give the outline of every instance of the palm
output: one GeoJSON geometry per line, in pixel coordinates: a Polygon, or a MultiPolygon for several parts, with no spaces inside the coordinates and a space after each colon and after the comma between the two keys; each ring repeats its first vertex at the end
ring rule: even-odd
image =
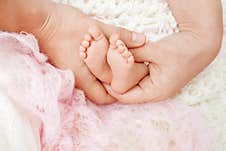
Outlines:
{"type": "Polygon", "coordinates": [[[144,44],[145,40],[144,35],[142,40],[136,43],[132,42],[131,33],[123,29],[104,24],[93,20],[89,18],[74,8],[64,5],[58,4],[57,8],[53,14],[50,18],[48,23],[42,31],[38,35],[41,48],[43,52],[47,54],[51,63],[60,68],[65,69],[69,69],[73,71],[76,80],[75,85],[85,91],[85,92],[89,99],[90,99],[97,103],[102,104],[111,103],[115,101],[106,91],[101,83],[92,75],[87,67],[81,59],[79,53],[79,47],[83,37],[85,33],[87,33],[88,28],[93,25],[98,26],[102,29],[106,36],[110,36],[113,32],[118,32],[121,37],[126,43],[130,47],[136,47],[144,44]]]}
{"type": "Polygon", "coordinates": [[[220,1],[202,0],[195,0],[191,1],[183,0],[168,0],[171,8],[177,20],[181,32],[165,38],[160,41],[154,43],[150,43],[141,48],[130,50],[133,52],[136,61],[149,61],[150,63],[149,67],[150,71],[150,75],[146,77],[135,87],[125,94],[120,95],[113,92],[109,86],[106,86],[109,92],[119,100],[125,103],[140,103],[152,101],[157,101],[169,98],[175,94],[189,81],[206,67],[211,62],[218,52],[220,47],[222,35],[222,21],[220,1]],[[211,28],[212,32],[206,32],[211,28]],[[213,36],[215,40],[213,44],[213,36]]]}

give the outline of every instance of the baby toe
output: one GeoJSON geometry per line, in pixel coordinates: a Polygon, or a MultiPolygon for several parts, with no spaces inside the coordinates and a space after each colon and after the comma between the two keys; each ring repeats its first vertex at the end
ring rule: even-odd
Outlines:
{"type": "Polygon", "coordinates": [[[132,54],[128,51],[124,51],[122,54],[122,56],[126,59],[128,59],[131,55],[132,54]]]}
{"type": "Polygon", "coordinates": [[[126,49],[124,49],[126,48],[120,45],[117,50],[120,54],[124,53],[126,49]]]}
{"type": "Polygon", "coordinates": [[[134,62],[134,57],[132,56],[130,56],[127,61],[129,64],[135,63],[134,62]]]}
{"type": "Polygon", "coordinates": [[[123,41],[119,40],[117,40],[116,43],[117,46],[120,46],[125,47],[125,45],[123,41]]]}
{"type": "Polygon", "coordinates": [[[84,37],[84,40],[87,41],[91,41],[92,38],[90,34],[86,34],[84,37]]]}
{"type": "Polygon", "coordinates": [[[95,40],[99,40],[103,38],[104,36],[100,30],[100,29],[95,26],[94,26],[90,28],[89,29],[89,33],[93,38],[95,40]]]}
{"type": "Polygon", "coordinates": [[[110,41],[110,45],[114,45],[112,46],[116,47],[116,43],[119,38],[119,35],[117,34],[113,34],[112,36],[111,34],[109,41],[110,41]]]}
{"type": "Polygon", "coordinates": [[[82,46],[80,46],[80,50],[81,52],[85,52],[86,50],[86,48],[82,46]]]}
{"type": "Polygon", "coordinates": [[[88,48],[90,44],[89,41],[84,40],[83,42],[82,40],[81,46],[86,47],[84,48],[88,48]]]}
{"type": "Polygon", "coordinates": [[[80,57],[84,59],[88,56],[87,55],[85,52],[80,52],[80,57]]]}

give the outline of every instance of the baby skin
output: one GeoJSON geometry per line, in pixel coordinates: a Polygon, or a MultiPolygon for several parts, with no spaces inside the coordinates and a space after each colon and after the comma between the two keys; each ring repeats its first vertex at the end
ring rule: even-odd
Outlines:
{"type": "Polygon", "coordinates": [[[108,41],[104,35],[99,28],[95,27],[91,27],[88,32],[84,37],[80,47],[80,55],[92,73],[102,82],[110,84],[113,90],[118,93],[124,93],[135,86],[138,82],[148,74],[148,70],[147,66],[143,63],[136,63],[132,54],[125,45],[123,41],[120,40],[117,34],[112,35],[108,41]]]}

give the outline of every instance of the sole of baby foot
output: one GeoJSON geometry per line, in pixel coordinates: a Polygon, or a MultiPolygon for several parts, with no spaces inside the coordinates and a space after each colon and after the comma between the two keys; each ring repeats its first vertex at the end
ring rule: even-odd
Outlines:
{"type": "Polygon", "coordinates": [[[81,41],[80,49],[80,53],[81,59],[82,57],[84,61],[90,70],[97,78],[103,82],[108,83],[110,83],[111,79],[112,79],[111,74],[112,76],[110,68],[107,62],[107,52],[109,45],[108,41],[107,40],[103,34],[98,27],[91,27],[88,32],[84,37],[82,43],[81,41]]]}
{"type": "Polygon", "coordinates": [[[134,86],[148,73],[148,69],[147,66],[142,63],[135,63],[134,58],[132,54],[121,40],[117,40],[115,35],[110,38],[110,47],[107,55],[107,59],[112,71],[113,76],[112,79],[111,86],[114,91],[118,93],[124,93],[134,86]]]}

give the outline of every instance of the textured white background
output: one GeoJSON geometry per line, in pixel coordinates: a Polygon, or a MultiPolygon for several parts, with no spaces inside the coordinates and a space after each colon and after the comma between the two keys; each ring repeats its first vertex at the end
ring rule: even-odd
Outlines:
{"type": "MultiPolygon", "coordinates": [[[[96,16],[100,19],[108,23],[125,27],[129,29],[147,33],[150,40],[158,40],[158,39],[174,32],[177,32],[176,23],[169,10],[165,1],[161,0],[90,0],[85,5],[82,0],[65,0],[62,2],[70,4],[79,8],[91,15],[96,16]]],[[[201,111],[208,121],[208,126],[214,130],[215,134],[215,140],[212,151],[226,151],[226,53],[226,39],[224,39],[223,45],[220,53],[216,60],[202,73],[185,87],[183,91],[178,97],[180,101],[201,111]]],[[[36,139],[37,137],[35,131],[29,124],[27,120],[20,116],[20,114],[9,101],[8,98],[0,94],[0,111],[1,109],[0,119],[5,119],[0,121],[0,148],[6,150],[21,150],[25,151],[38,150],[39,146],[36,139]],[[13,128],[6,126],[10,123],[14,123],[13,128]],[[5,142],[2,140],[10,140],[10,142],[5,142]],[[8,144],[7,147],[3,145],[8,144]],[[7,136],[6,134],[12,134],[7,136]]],[[[226,4],[222,6],[226,8],[226,4]]],[[[222,0],[224,4],[225,0],[222,0]]],[[[225,14],[223,18],[226,18],[225,14]]]]}

